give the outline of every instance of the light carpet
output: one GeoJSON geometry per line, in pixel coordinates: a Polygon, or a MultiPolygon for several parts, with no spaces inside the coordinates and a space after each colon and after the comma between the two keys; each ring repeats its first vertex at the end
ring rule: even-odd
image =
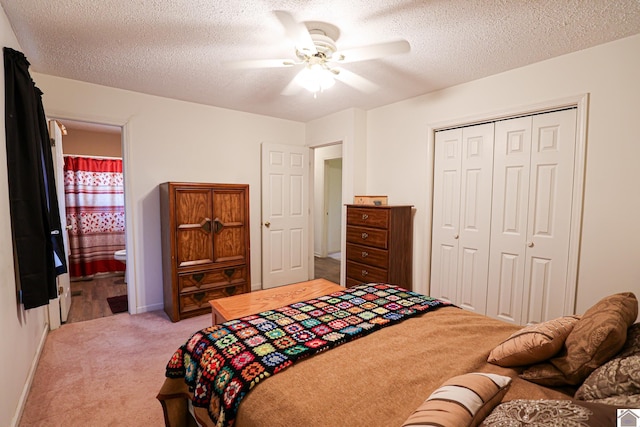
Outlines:
{"type": "Polygon", "coordinates": [[[211,315],[205,315],[172,323],[163,311],[132,315],[124,313],[83,322],[68,324],[48,334],[19,426],[23,427],[32,426],[44,427],[53,426],[163,426],[164,422],[161,406],[156,396],[164,380],[165,366],[175,350],[187,340],[192,333],[211,325],[211,315]]]}

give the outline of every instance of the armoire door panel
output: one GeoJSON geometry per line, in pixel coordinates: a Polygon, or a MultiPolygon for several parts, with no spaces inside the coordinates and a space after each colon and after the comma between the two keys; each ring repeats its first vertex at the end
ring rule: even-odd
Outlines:
{"type": "Polygon", "coordinates": [[[245,257],[247,252],[245,242],[248,240],[246,234],[248,229],[244,218],[248,218],[248,214],[245,210],[246,201],[244,192],[236,190],[215,190],[213,193],[213,211],[212,230],[214,253],[214,261],[217,263],[231,263],[238,262],[242,263],[249,262],[245,257]]]}
{"type": "Polygon", "coordinates": [[[186,267],[205,264],[213,262],[212,210],[212,192],[208,189],[180,189],[175,192],[175,204],[176,208],[174,212],[176,228],[175,235],[177,249],[176,254],[176,263],[178,267],[186,267]]]}

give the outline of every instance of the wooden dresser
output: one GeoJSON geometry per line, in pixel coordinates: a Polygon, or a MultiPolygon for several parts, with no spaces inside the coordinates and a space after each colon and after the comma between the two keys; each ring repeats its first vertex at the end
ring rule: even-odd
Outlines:
{"type": "Polygon", "coordinates": [[[379,282],[394,284],[412,290],[412,206],[389,206],[347,205],[346,236],[346,286],[351,287],[362,283],[379,282]]]}
{"type": "Polygon", "coordinates": [[[250,243],[249,220],[249,186],[242,184],[217,184],[168,182],[160,185],[161,224],[162,246],[164,309],[172,321],[211,312],[209,300],[250,292],[250,243]]]}

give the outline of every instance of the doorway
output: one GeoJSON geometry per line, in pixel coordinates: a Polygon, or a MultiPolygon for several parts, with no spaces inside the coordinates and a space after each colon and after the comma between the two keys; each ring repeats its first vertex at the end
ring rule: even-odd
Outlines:
{"type": "Polygon", "coordinates": [[[314,148],[314,201],[314,279],[323,278],[340,284],[342,219],[343,204],[342,199],[342,143],[314,148]]]}
{"type": "MultiPolygon", "coordinates": [[[[124,176],[122,172],[123,151],[122,146],[122,128],[118,126],[105,125],[73,120],[57,119],[65,130],[62,140],[63,155],[72,157],[76,160],[90,163],[79,168],[76,174],[84,174],[86,169],[104,175],[104,179],[114,179],[111,183],[102,183],[113,187],[101,190],[88,201],[87,212],[115,223],[114,228],[109,230],[101,230],[105,235],[101,237],[97,235],[81,236],[76,232],[71,246],[75,252],[76,263],[70,262],[71,284],[71,304],[66,323],[73,323],[108,316],[127,311],[126,254],[124,222],[124,176]],[[93,167],[108,166],[108,171],[100,172],[93,167]],[[82,261],[76,261],[80,258],[78,246],[82,247],[82,261]],[[85,250],[94,245],[95,249],[85,250]]],[[[78,193],[95,191],[88,189],[78,189],[78,193]]],[[[70,227],[74,219],[68,218],[67,223],[70,227]]]]}

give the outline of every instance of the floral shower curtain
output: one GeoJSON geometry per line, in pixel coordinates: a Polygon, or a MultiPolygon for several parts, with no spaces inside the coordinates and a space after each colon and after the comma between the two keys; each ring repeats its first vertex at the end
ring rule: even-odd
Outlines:
{"type": "Polygon", "coordinates": [[[69,232],[70,251],[69,262],[69,272],[72,277],[90,276],[96,273],[124,271],[124,264],[114,259],[114,252],[125,248],[125,225],[122,159],[65,156],[64,173],[67,224],[71,226],[69,232]]]}

